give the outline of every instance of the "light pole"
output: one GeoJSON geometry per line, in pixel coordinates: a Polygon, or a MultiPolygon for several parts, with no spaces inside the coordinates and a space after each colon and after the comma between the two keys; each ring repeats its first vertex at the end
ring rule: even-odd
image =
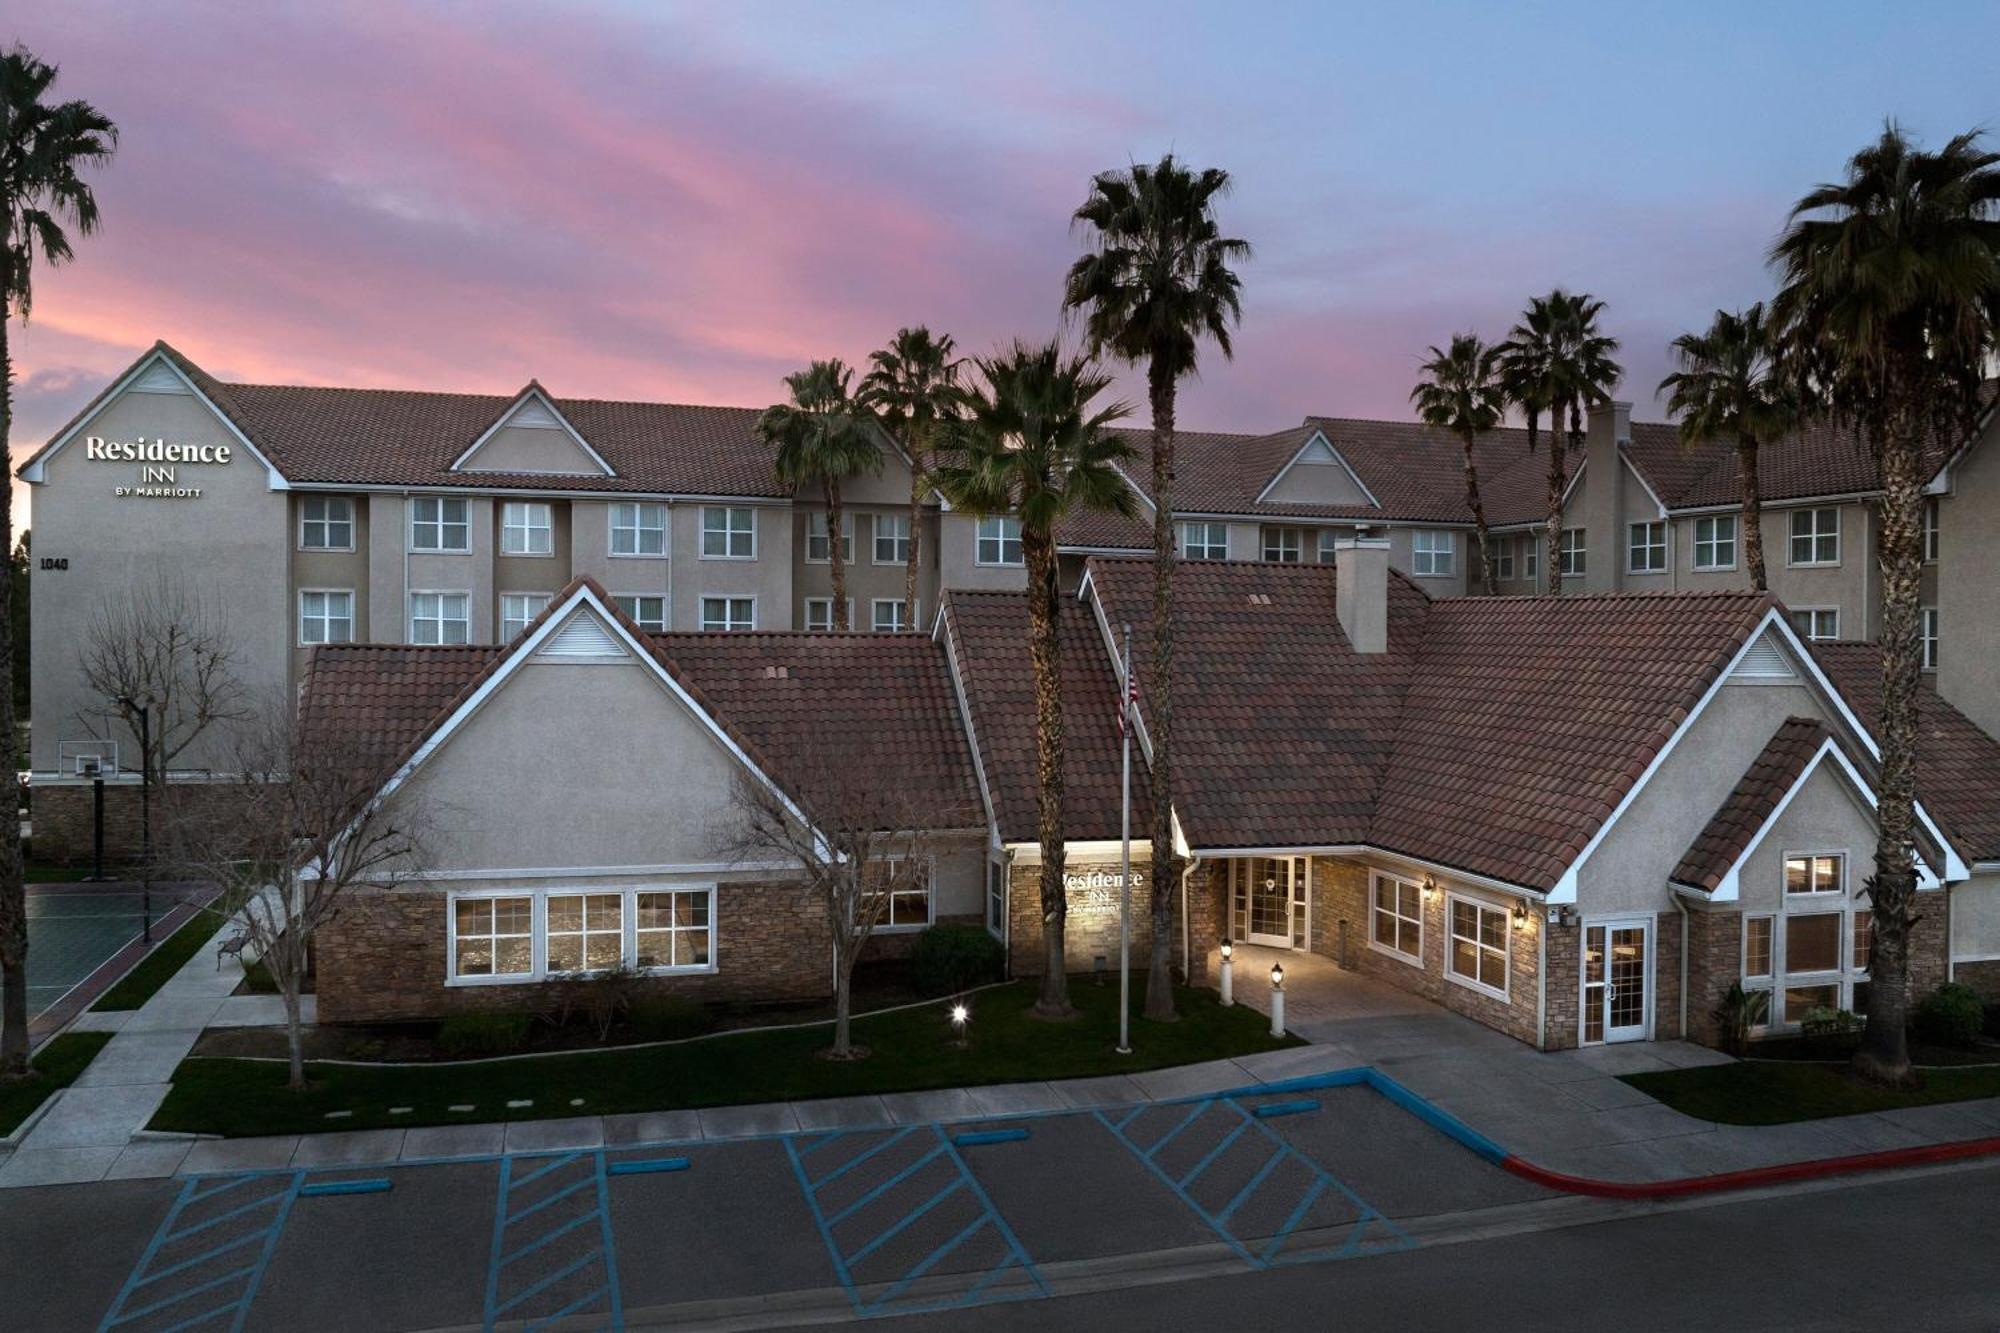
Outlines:
{"type": "Polygon", "coordinates": [[[1286,1035],[1285,1028],[1283,977],[1283,969],[1281,964],[1274,964],[1271,970],[1271,1035],[1275,1038],[1281,1038],[1286,1035]]]}
{"type": "Polygon", "coordinates": [[[1131,735],[1135,686],[1132,674],[1131,627],[1127,622],[1123,627],[1123,680],[1121,684],[1120,723],[1122,757],[1121,785],[1120,969],[1120,1006],[1118,1054],[1131,1054],[1129,1031],[1131,863],[1131,735]]]}
{"type": "Polygon", "coordinates": [[[1233,942],[1226,937],[1221,940],[1219,948],[1220,956],[1220,1001],[1223,1007],[1233,1006],[1233,942]]]}
{"type": "Polygon", "coordinates": [[[152,846],[150,811],[151,762],[149,706],[127,697],[120,700],[121,706],[137,716],[141,755],[141,836],[142,940],[147,946],[153,942],[150,888],[152,846]]]}

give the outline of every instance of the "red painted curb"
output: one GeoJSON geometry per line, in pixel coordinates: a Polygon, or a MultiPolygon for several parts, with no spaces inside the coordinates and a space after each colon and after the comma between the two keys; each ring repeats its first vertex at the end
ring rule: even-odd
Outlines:
{"type": "Polygon", "coordinates": [[[1713,1175],[1652,1182],[1622,1182],[1580,1177],[1553,1171],[1511,1154],[1500,1164],[1514,1174],[1556,1190],[1595,1197],[1633,1200],[1670,1198],[1743,1189],[1844,1174],[1948,1162],[2000,1154],[2000,1136],[1760,1167],[1713,1175]]]}

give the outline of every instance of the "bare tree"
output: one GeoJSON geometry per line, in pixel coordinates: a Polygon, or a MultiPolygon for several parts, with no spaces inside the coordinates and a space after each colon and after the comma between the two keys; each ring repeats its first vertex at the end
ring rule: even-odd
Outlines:
{"type": "Polygon", "coordinates": [[[835,1027],[829,1059],[863,1058],[868,1051],[851,1043],[851,984],[854,968],[874,930],[886,919],[895,896],[931,893],[934,857],[953,832],[975,827],[981,816],[975,811],[940,810],[938,791],[898,782],[879,767],[810,743],[804,757],[786,767],[788,786],[810,796],[800,804],[747,770],[740,771],[732,791],[731,810],[740,822],[729,836],[731,854],[740,862],[777,860],[797,864],[824,907],[834,947],[835,1027]]]}
{"type": "Polygon", "coordinates": [[[234,728],[229,776],[222,782],[176,785],[164,799],[164,860],[177,877],[216,884],[221,890],[207,909],[229,917],[246,937],[246,952],[260,959],[282,996],[286,1014],[291,1089],[305,1088],[300,998],[317,932],[336,917],[351,889],[390,886],[422,867],[430,822],[427,802],[405,789],[383,798],[384,767],[382,752],[343,727],[316,725],[309,711],[295,717],[281,705],[257,710],[251,723],[234,728]]]}
{"type": "Polygon", "coordinates": [[[81,710],[83,723],[107,739],[122,733],[140,750],[142,710],[146,716],[142,776],[157,782],[172,765],[217,724],[254,720],[255,710],[235,672],[237,654],[223,599],[176,575],[165,573],[103,599],[91,614],[80,653],[79,670],[93,701],[81,710]]]}

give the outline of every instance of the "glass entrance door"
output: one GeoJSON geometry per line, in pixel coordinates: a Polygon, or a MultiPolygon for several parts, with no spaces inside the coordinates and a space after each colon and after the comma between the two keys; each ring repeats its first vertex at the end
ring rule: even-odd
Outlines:
{"type": "Polygon", "coordinates": [[[1588,1043],[1642,1040],[1646,1038],[1647,978],[1650,965],[1649,956],[1650,923],[1643,922],[1586,925],[1582,963],[1583,981],[1583,1041],[1588,1043]]]}
{"type": "Polygon", "coordinates": [[[1303,857],[1251,857],[1232,862],[1232,935],[1245,943],[1283,948],[1305,948],[1308,884],[1307,859],[1303,857]]]}

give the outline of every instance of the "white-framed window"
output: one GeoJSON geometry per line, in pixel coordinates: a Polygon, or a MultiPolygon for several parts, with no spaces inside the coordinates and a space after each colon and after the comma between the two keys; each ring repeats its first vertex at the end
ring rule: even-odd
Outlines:
{"type": "Polygon", "coordinates": [[[1510,941],[1509,910],[1475,899],[1453,895],[1447,898],[1448,935],[1446,961],[1447,975],[1454,981],[1505,1001],[1508,995],[1510,941]]]}
{"type": "Polygon", "coordinates": [[[1840,563],[1840,511],[1836,506],[1793,510],[1790,515],[1790,533],[1788,551],[1788,564],[1794,566],[1817,566],[1836,565],[1840,563]]]}
{"type": "MultiPolygon", "coordinates": [[[[932,870],[927,866],[921,877],[911,884],[891,891],[877,929],[887,931],[910,931],[922,929],[932,923],[932,870]]],[[[891,863],[890,874],[895,873],[894,867],[899,863],[891,863]]]]}
{"type": "Polygon", "coordinates": [[[1722,514],[1698,517],[1694,524],[1693,568],[1698,571],[1725,571],[1735,569],[1737,564],[1737,515],[1722,514]]]}
{"type": "Polygon", "coordinates": [[[432,591],[412,591],[409,601],[410,625],[409,643],[424,645],[461,645],[469,642],[469,594],[464,592],[432,591]]]}
{"type": "Polygon", "coordinates": [[[905,599],[873,599],[871,606],[871,629],[877,633],[891,633],[906,632],[915,628],[914,617],[910,616],[905,599]]]}
{"type": "Polygon", "coordinates": [[[600,892],[551,892],[545,896],[545,971],[552,975],[610,971],[622,965],[625,959],[624,896],[620,891],[600,892]]]}
{"type": "MultiPolygon", "coordinates": [[[[823,511],[807,513],[806,562],[811,563],[830,563],[831,557],[827,513],[823,511]]],[[[854,559],[854,516],[851,511],[843,513],[842,558],[845,564],[852,564],[854,559]]]]}
{"type": "Polygon", "coordinates": [[[1744,923],[1742,973],[1745,983],[1760,981],[1768,983],[1773,974],[1774,956],[1774,917],[1766,914],[1746,916],[1744,923]]]}
{"type": "Polygon", "coordinates": [[[1515,538],[1503,537],[1489,540],[1494,555],[1495,575],[1497,580],[1510,581],[1515,578],[1516,563],[1515,538]]]}
{"type": "Polygon", "coordinates": [[[346,497],[306,495],[301,498],[299,543],[300,549],[315,550],[348,551],[354,550],[354,509],[352,500],[346,497]]]}
{"type": "Polygon", "coordinates": [[[701,559],[718,559],[754,560],[756,556],[756,533],[755,510],[746,507],[706,506],[701,509],[702,535],[701,559]]]}
{"type": "Polygon", "coordinates": [[[299,643],[304,646],[353,642],[354,593],[350,590],[305,589],[299,593],[299,643]]]}
{"type": "Polygon", "coordinates": [[[1782,983],[1779,987],[1780,1012],[1772,1016],[1786,1025],[1798,1024],[1812,1008],[1842,1009],[1842,926],[1846,914],[1837,909],[1821,912],[1789,913],[1781,917],[1782,983]]]}
{"type": "Polygon", "coordinates": [[[1923,512],[1923,559],[1926,564],[1938,563],[1940,544],[1940,500],[1936,497],[1931,497],[1926,500],[1923,512]]]}
{"type": "Polygon", "coordinates": [[[1456,572],[1456,533],[1447,530],[1417,529],[1412,533],[1412,574],[1419,576],[1450,576],[1456,572]]]}
{"type": "Polygon", "coordinates": [[[1380,872],[1371,872],[1371,920],[1369,940],[1371,947],[1417,965],[1422,966],[1423,903],[1421,885],[1417,882],[1380,872]]]}
{"type": "Polygon", "coordinates": [[[1286,563],[1299,563],[1302,558],[1302,531],[1295,527],[1265,526],[1262,531],[1262,557],[1265,562],[1286,563]]]}
{"type": "Polygon", "coordinates": [[[1523,579],[1534,580],[1539,577],[1540,551],[1539,537],[1531,534],[1522,538],[1522,563],[1523,579]]]}
{"type": "Polygon", "coordinates": [[[755,630],[755,599],[751,597],[704,596],[701,601],[701,629],[706,632],[729,632],[755,630]]]}
{"type": "Polygon", "coordinates": [[[610,505],[609,554],[613,556],[655,557],[666,556],[668,547],[668,510],[665,504],[638,502],[620,502],[610,505]]]}
{"type": "Polygon", "coordinates": [[[664,595],[652,594],[615,594],[613,599],[618,608],[642,630],[652,632],[664,632],[667,628],[667,600],[664,595]]]}
{"type": "Polygon", "coordinates": [[[1939,640],[1939,613],[1936,607],[1923,607],[1921,611],[1920,625],[1921,639],[1921,668],[1926,671],[1936,671],[1938,666],[1939,640]]]}
{"type": "Polygon", "coordinates": [[[1564,577],[1585,575],[1587,568],[1586,529],[1579,527],[1562,529],[1559,540],[1559,570],[1564,577]]]}
{"type": "Polygon", "coordinates": [[[1786,856],[1784,862],[1784,891],[1788,901],[1802,896],[1843,894],[1846,888],[1845,877],[1846,856],[1841,853],[1793,853],[1786,856]]]}
{"type": "Polygon", "coordinates": [[[986,925],[989,932],[996,937],[1004,940],[1006,933],[1006,907],[1007,871],[1005,862],[996,858],[989,858],[986,863],[986,925]]]}
{"type": "Polygon", "coordinates": [[[1638,574],[1665,572],[1667,565],[1666,525],[1664,521],[1653,521],[1629,524],[1627,573],[1638,574]]]}
{"type": "Polygon", "coordinates": [[[1794,627],[1800,634],[1811,640],[1837,640],[1839,636],[1839,612],[1837,608],[1815,607],[1792,608],[1792,619],[1794,627]]]}
{"type": "Polygon", "coordinates": [[[873,521],[873,562],[879,565],[906,565],[910,560],[911,542],[910,516],[906,513],[876,514],[873,521]]]}
{"type": "Polygon", "coordinates": [[[528,501],[503,502],[501,522],[501,553],[507,555],[545,556],[553,553],[552,507],[548,502],[528,501]]]}
{"type": "Polygon", "coordinates": [[[1228,556],[1228,525],[1222,522],[1191,521],[1180,523],[1180,557],[1189,560],[1226,560],[1228,556]]]}
{"type": "MultiPolygon", "coordinates": [[[[804,627],[807,632],[830,632],[834,628],[833,601],[832,597],[807,597],[804,603],[805,620],[804,627]]],[[[853,626],[853,599],[849,598],[846,603],[848,625],[853,626]]]]}
{"type": "Polygon", "coordinates": [[[978,519],[976,549],[976,564],[984,566],[1020,566],[1024,564],[1020,519],[1011,515],[991,515],[978,519]]]}
{"type": "Polygon", "coordinates": [[[714,888],[635,891],[634,968],[650,972],[708,970],[712,961],[714,888]]]}
{"type": "Polygon", "coordinates": [[[453,899],[448,920],[451,925],[449,945],[450,977],[455,980],[530,980],[535,974],[535,928],[536,906],[534,896],[505,894],[460,897],[453,899]]]}
{"type": "Polygon", "coordinates": [[[468,502],[464,497],[417,496],[410,499],[411,530],[410,548],[413,552],[432,553],[462,553],[470,551],[468,502]]]}
{"type": "Polygon", "coordinates": [[[522,593],[501,593],[500,602],[500,641],[504,643],[510,641],[524,630],[530,622],[546,608],[552,597],[549,593],[534,592],[522,593]]]}
{"type": "Polygon", "coordinates": [[[1316,562],[1323,565],[1336,564],[1338,531],[1334,529],[1321,529],[1316,535],[1316,562]]]}

